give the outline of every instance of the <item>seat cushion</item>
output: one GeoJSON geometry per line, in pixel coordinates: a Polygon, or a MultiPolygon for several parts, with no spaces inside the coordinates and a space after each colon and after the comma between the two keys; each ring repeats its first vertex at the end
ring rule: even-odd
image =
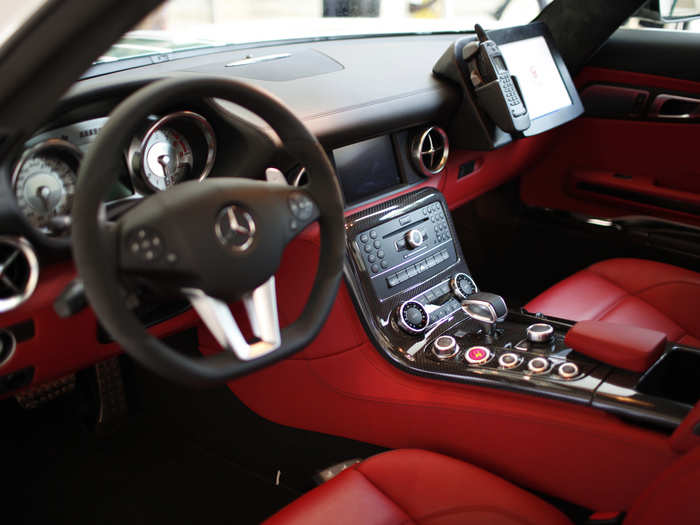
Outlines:
{"type": "Polygon", "coordinates": [[[669,340],[692,346],[700,346],[700,317],[697,313],[700,309],[700,274],[667,264],[638,259],[620,258],[599,262],[569,277],[550,288],[528,303],[525,308],[529,311],[576,321],[589,320],[601,320],[655,330],[665,333],[669,340]]]}
{"type": "Polygon", "coordinates": [[[555,508],[529,493],[488,472],[461,461],[428,451],[405,449],[380,454],[358,464],[306,494],[270,518],[265,525],[308,525],[333,523],[339,525],[384,525],[407,524],[443,525],[459,524],[528,525],[571,524],[569,520],[555,508]]]}

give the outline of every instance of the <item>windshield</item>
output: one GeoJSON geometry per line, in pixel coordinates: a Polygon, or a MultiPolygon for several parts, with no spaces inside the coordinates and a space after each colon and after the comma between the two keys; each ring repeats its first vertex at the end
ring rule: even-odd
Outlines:
{"type": "Polygon", "coordinates": [[[472,30],[476,22],[488,28],[525,24],[532,20],[550,0],[169,0],[144,20],[96,62],[106,62],[141,56],[217,46],[294,39],[456,31],[472,30]]]}

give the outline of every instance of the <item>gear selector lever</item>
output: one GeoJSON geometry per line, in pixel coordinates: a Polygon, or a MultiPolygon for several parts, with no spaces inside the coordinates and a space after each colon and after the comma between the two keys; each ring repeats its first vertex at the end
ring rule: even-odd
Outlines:
{"type": "Polygon", "coordinates": [[[501,296],[491,293],[485,292],[478,292],[471,295],[462,302],[462,308],[466,314],[481,324],[487,336],[493,336],[495,333],[495,324],[504,320],[508,312],[506,304],[504,300],[501,296]]]}

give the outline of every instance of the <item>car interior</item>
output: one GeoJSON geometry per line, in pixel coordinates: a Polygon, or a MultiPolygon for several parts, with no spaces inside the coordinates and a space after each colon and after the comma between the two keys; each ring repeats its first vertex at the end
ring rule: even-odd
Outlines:
{"type": "MultiPolygon", "coordinates": [[[[167,48],[131,31],[162,1],[45,0],[0,46],[0,306],[0,394],[6,515],[21,523],[514,524],[700,524],[700,174],[694,155],[700,128],[700,36],[690,22],[700,15],[662,13],[694,2],[574,0],[539,1],[536,18],[514,25],[495,19],[448,30],[385,30],[167,48]]],[[[350,5],[371,19],[380,0],[323,1],[323,15],[343,21],[333,9],[350,5]]],[[[449,1],[404,1],[418,16],[449,1]]]]}

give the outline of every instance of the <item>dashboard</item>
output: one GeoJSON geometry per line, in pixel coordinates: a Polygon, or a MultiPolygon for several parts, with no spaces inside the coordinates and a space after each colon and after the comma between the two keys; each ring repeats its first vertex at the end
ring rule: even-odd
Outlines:
{"type": "MultiPolygon", "coordinates": [[[[242,79],[266,89],[283,100],[318,138],[335,167],[344,194],[347,216],[387,199],[429,186],[443,192],[445,210],[504,182],[541,149],[543,137],[523,138],[493,151],[465,150],[454,122],[468,94],[431,72],[444,50],[454,49],[455,34],[372,38],[267,46],[245,51],[224,51],[105,74],[91,73],[74,85],[44,124],[0,166],[0,214],[3,218],[0,249],[12,254],[18,249],[11,239],[27,239],[37,256],[17,270],[15,279],[27,289],[20,304],[4,310],[3,325],[15,339],[13,357],[0,358],[0,371],[8,376],[29,367],[33,370],[32,383],[45,382],[119,350],[88,310],[61,321],[55,317],[54,299],[68,291],[74,272],[70,263],[70,213],[81,162],[109,119],[109,113],[132,92],[155,80],[191,73],[242,79]],[[78,323],[86,352],[50,364],[28,357],[41,341],[30,333],[40,334],[59,321],[64,332],[78,323]],[[304,64],[302,76],[287,68],[275,73],[275,61],[233,68],[225,67],[250,55],[258,57],[287,53],[304,64]],[[400,63],[403,67],[387,70],[386,63],[400,63]]],[[[305,169],[287,155],[269,125],[227,100],[187,98],[163,101],[162,109],[142,122],[122,148],[121,174],[103,205],[108,220],[152,194],[184,181],[230,176],[270,179],[270,168],[288,184],[305,184],[305,169]]],[[[432,274],[434,267],[450,267],[461,257],[453,244],[446,216],[426,211],[415,220],[439,221],[430,225],[436,254],[402,271],[389,272],[407,252],[386,249],[385,241],[393,246],[409,224],[396,224],[380,238],[364,244],[360,260],[380,296],[397,294],[432,274]]],[[[181,301],[156,304],[144,300],[137,315],[160,336],[194,325],[194,316],[181,301]]],[[[426,295],[430,316],[450,314],[454,309],[455,300],[434,301],[426,295]]],[[[0,298],[12,295],[12,290],[0,289],[0,298]]]]}

